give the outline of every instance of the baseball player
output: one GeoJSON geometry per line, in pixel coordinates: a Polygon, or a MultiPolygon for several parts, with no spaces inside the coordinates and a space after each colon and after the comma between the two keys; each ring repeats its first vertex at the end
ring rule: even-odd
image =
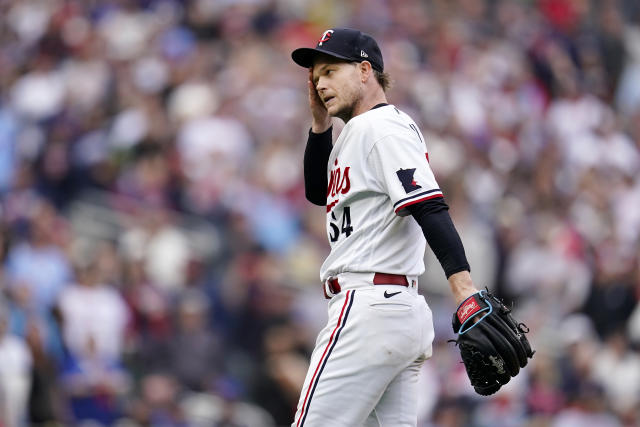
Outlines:
{"type": "MultiPolygon", "coordinates": [[[[292,427],[413,426],[417,425],[418,375],[421,364],[431,355],[434,332],[431,312],[424,298],[418,294],[418,278],[424,271],[425,238],[442,265],[459,308],[456,315],[464,331],[471,329],[483,333],[486,328],[472,328],[479,316],[493,313],[487,301],[472,283],[469,267],[461,241],[448,213],[448,209],[429,164],[424,138],[412,119],[386,100],[385,91],[389,85],[380,48],[371,36],[353,29],[333,28],[322,34],[315,48],[299,48],[292,52],[293,61],[309,70],[308,90],[312,121],[304,157],[305,192],[308,200],[326,208],[326,228],[331,250],[319,273],[328,303],[328,324],[318,335],[292,427]],[[332,116],[342,119],[346,124],[337,140],[332,144],[332,116]]],[[[506,379],[506,373],[497,385],[491,384],[481,390],[495,392],[506,379]]],[[[496,355],[491,353],[497,369],[504,371],[504,362],[496,355]]]]}

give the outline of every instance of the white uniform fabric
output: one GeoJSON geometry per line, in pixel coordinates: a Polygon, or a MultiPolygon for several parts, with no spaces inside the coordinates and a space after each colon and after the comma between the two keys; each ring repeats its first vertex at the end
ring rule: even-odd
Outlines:
{"type": "Polygon", "coordinates": [[[373,275],[345,273],[337,276],[343,290],[329,301],[329,319],[327,325],[319,334],[311,358],[309,370],[303,386],[293,427],[408,427],[417,425],[418,387],[418,376],[421,365],[431,355],[434,332],[431,312],[424,298],[418,294],[415,282],[409,287],[394,285],[373,285],[369,278],[373,275]]]}
{"type": "Polygon", "coordinates": [[[392,105],[386,105],[356,116],[345,125],[331,152],[328,167],[327,214],[327,230],[331,251],[321,268],[320,274],[322,282],[343,272],[377,272],[418,276],[424,272],[424,261],[425,240],[419,224],[412,218],[404,218],[408,213],[405,208],[409,205],[442,195],[428,162],[426,147],[422,135],[410,117],[392,105]]]}
{"type": "Polygon", "coordinates": [[[321,269],[322,282],[336,278],[342,290],[329,301],[328,324],[319,334],[301,394],[293,427],[417,426],[417,419],[419,370],[425,359],[431,356],[434,331],[431,312],[424,298],[418,294],[417,277],[424,272],[423,260],[426,242],[420,227],[405,208],[411,204],[442,195],[429,165],[424,140],[415,123],[405,114],[392,105],[385,105],[356,116],[347,123],[331,152],[328,165],[327,216],[327,231],[332,250],[321,269]],[[372,284],[376,272],[406,276],[409,286],[372,284]]]}

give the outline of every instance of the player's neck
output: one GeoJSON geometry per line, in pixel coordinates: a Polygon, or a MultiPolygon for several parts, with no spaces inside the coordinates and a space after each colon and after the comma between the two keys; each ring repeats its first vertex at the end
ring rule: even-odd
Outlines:
{"type": "MultiPolygon", "coordinates": [[[[382,89],[373,91],[368,94],[365,94],[355,106],[352,112],[351,118],[355,117],[370,110],[377,105],[383,103],[387,103],[386,95],[382,89]]],[[[345,119],[345,124],[347,121],[345,119]]]]}

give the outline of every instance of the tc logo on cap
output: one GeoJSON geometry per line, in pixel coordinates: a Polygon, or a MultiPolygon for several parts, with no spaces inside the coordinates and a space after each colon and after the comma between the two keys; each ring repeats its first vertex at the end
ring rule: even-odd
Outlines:
{"type": "Polygon", "coordinates": [[[324,42],[328,41],[331,37],[332,33],[334,33],[334,30],[328,30],[324,32],[321,37],[318,41],[318,46],[322,46],[324,42]]]}

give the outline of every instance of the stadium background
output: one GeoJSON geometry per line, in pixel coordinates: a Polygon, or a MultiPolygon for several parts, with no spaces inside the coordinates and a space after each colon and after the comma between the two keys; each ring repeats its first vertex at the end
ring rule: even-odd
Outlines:
{"type": "Polygon", "coordinates": [[[436,315],[435,354],[422,371],[420,426],[631,426],[640,424],[640,12],[638,1],[538,0],[356,0],[347,2],[310,0],[116,0],[110,1],[2,0],[0,8],[0,426],[44,425],[283,426],[291,419],[315,335],[326,316],[317,270],[327,252],[323,211],[304,201],[301,161],[309,120],[306,93],[306,73],[289,60],[292,48],[313,44],[324,28],[352,25],[376,36],[382,47],[387,68],[396,82],[388,98],[416,119],[427,138],[431,162],[469,254],[474,280],[515,301],[517,314],[533,329],[530,338],[538,352],[526,370],[493,398],[481,398],[473,394],[450,338],[451,303],[442,271],[430,252],[421,287],[436,315]]]}

